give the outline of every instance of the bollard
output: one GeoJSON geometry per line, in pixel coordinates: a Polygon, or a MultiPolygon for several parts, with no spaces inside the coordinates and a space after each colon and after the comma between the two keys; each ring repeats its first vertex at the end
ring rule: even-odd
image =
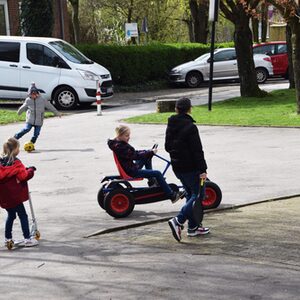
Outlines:
{"type": "Polygon", "coordinates": [[[101,97],[101,93],[100,84],[98,80],[97,82],[97,87],[96,96],[97,112],[97,116],[103,115],[102,114],[102,110],[101,106],[102,102],[101,97]]]}

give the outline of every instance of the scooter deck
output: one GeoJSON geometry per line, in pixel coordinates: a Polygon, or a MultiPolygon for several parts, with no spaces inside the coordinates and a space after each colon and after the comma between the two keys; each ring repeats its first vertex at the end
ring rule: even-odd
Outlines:
{"type": "Polygon", "coordinates": [[[15,241],[14,242],[12,241],[6,244],[7,249],[10,250],[11,250],[19,248],[25,247],[25,241],[23,240],[19,240],[15,241]]]}

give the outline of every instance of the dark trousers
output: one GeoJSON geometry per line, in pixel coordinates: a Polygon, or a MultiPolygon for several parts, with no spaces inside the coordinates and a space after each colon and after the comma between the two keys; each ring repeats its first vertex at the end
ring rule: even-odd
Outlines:
{"type": "Polygon", "coordinates": [[[147,160],[142,160],[136,161],[137,166],[138,164],[139,170],[135,172],[134,177],[139,177],[151,179],[151,178],[155,178],[160,186],[168,197],[170,197],[174,194],[172,190],[165,180],[161,172],[157,170],[152,170],[152,160],[150,159],[145,159],[147,160]],[[141,169],[144,167],[145,165],[145,169],[141,169]]]}
{"type": "Polygon", "coordinates": [[[24,238],[26,239],[30,238],[30,235],[28,217],[24,206],[22,202],[21,204],[14,208],[6,209],[8,214],[6,221],[5,228],[5,238],[8,239],[12,239],[12,232],[14,220],[16,219],[17,214],[20,220],[24,238]]]}
{"type": "Polygon", "coordinates": [[[39,135],[41,130],[41,126],[35,125],[29,124],[31,123],[26,123],[25,126],[20,132],[16,133],[14,137],[17,139],[19,139],[24,135],[29,132],[32,128],[33,126],[34,128],[34,132],[32,137],[31,140],[32,143],[35,143],[39,135]]]}
{"type": "Polygon", "coordinates": [[[201,201],[205,193],[205,187],[200,190],[200,181],[199,172],[191,172],[187,173],[174,173],[181,182],[186,192],[186,203],[181,209],[178,215],[177,214],[177,219],[180,224],[184,224],[185,221],[188,220],[188,228],[194,230],[198,228],[201,223],[203,219],[203,209],[200,213],[201,217],[200,218],[200,224],[196,223],[193,216],[193,203],[196,201],[201,201]]]}

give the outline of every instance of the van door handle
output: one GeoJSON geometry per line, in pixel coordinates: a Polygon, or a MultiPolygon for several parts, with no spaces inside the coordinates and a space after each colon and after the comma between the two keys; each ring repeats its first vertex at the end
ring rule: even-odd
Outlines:
{"type": "Polygon", "coordinates": [[[24,66],[21,68],[27,69],[31,69],[31,67],[29,66],[24,66]]]}
{"type": "Polygon", "coordinates": [[[14,64],[11,64],[8,66],[13,67],[18,67],[18,66],[14,64]]]}

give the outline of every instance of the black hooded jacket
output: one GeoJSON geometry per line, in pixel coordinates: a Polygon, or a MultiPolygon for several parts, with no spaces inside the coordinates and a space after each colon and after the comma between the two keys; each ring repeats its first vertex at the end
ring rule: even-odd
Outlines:
{"type": "Polygon", "coordinates": [[[122,167],[127,174],[134,177],[136,172],[139,168],[137,164],[134,162],[137,160],[147,159],[151,159],[153,155],[153,151],[151,150],[136,150],[129,144],[123,141],[119,141],[115,139],[109,139],[107,143],[110,149],[116,154],[119,161],[122,167]]]}
{"type": "Polygon", "coordinates": [[[172,167],[175,173],[184,173],[196,171],[199,171],[200,174],[206,172],[207,167],[198,130],[198,129],[194,123],[195,122],[191,116],[187,114],[177,114],[171,116],[168,120],[168,126],[167,124],[165,143],[165,150],[170,153],[172,167]]]}

